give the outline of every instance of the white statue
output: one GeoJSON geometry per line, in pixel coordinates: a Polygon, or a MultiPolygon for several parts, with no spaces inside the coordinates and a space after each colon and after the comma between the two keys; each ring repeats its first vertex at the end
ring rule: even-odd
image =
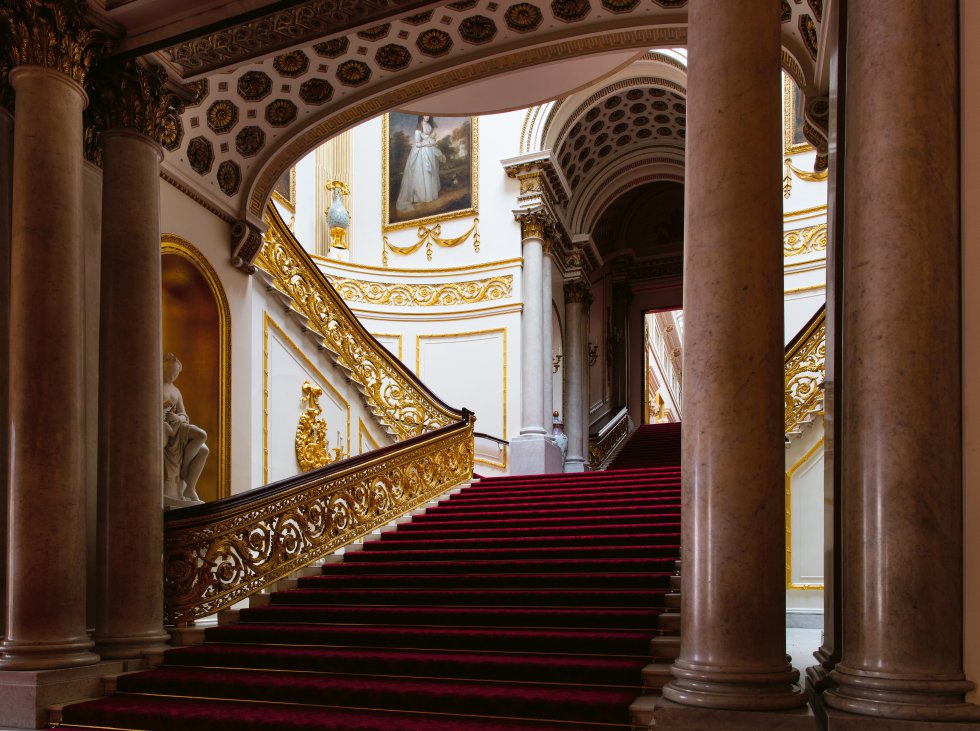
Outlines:
{"type": "Polygon", "coordinates": [[[180,361],[171,353],[166,353],[163,358],[163,382],[164,500],[165,507],[179,507],[203,502],[196,492],[196,485],[209,454],[209,449],[206,444],[207,434],[201,428],[191,424],[185,409],[181,392],[173,383],[183,369],[180,361]]]}

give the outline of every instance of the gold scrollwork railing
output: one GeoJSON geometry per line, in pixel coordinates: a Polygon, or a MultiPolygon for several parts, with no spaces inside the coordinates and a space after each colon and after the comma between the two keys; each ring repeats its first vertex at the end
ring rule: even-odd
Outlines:
{"type": "Polygon", "coordinates": [[[461,419],[460,413],[444,404],[410,371],[371,336],[294,237],[272,206],[267,208],[265,242],[255,264],[269,276],[272,285],[291,300],[294,307],[306,318],[308,327],[322,338],[323,344],[364,393],[368,406],[388,431],[401,440],[448,425],[461,419]]]}
{"type": "Polygon", "coordinates": [[[785,358],[785,431],[787,435],[798,433],[803,425],[823,409],[822,385],[825,373],[826,335],[826,307],[821,308],[787,347],[785,358]]]}
{"type": "Polygon", "coordinates": [[[164,566],[165,572],[165,622],[180,625],[224,609],[363,536],[472,477],[474,451],[473,416],[464,410],[460,421],[409,440],[251,491],[210,503],[165,514],[164,566]]]}
{"type": "Polygon", "coordinates": [[[617,415],[596,434],[589,436],[589,457],[590,465],[593,470],[601,469],[611,454],[629,435],[632,431],[632,425],[627,409],[623,408],[617,415]]]}

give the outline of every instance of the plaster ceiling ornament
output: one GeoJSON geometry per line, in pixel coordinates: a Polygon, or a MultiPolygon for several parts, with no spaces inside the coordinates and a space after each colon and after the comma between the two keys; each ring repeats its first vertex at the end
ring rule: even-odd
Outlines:
{"type": "Polygon", "coordinates": [[[236,136],[236,148],[239,153],[245,157],[250,157],[255,155],[261,150],[265,143],[265,132],[258,126],[251,125],[242,128],[236,136]]]}
{"type": "Polygon", "coordinates": [[[241,172],[238,164],[230,160],[225,160],[219,165],[217,173],[217,178],[220,189],[228,196],[232,196],[238,191],[241,181],[241,172]]]}
{"type": "Polygon", "coordinates": [[[187,159],[192,169],[200,175],[206,175],[211,171],[214,160],[214,152],[211,142],[205,137],[199,136],[190,140],[187,147],[187,159]]]}
{"type": "MultiPolygon", "coordinates": [[[[215,204],[236,219],[246,216],[259,217],[277,179],[318,140],[331,137],[358,122],[450,88],[533,66],[604,52],[682,46],[686,40],[684,0],[654,0],[635,4],[630,0],[555,0],[526,2],[466,1],[431,9],[418,0],[386,0],[384,10],[370,3],[339,6],[326,0],[312,0],[287,11],[275,12],[220,31],[208,32],[162,50],[177,75],[193,79],[190,91],[194,96],[181,118],[183,128],[209,140],[215,157],[210,169],[204,164],[200,142],[192,153],[187,134],[167,156],[166,164],[176,172],[183,166],[202,197],[213,191],[215,204]],[[235,145],[240,119],[263,129],[266,144],[248,158],[235,145]],[[216,176],[220,162],[234,161],[242,176],[236,193],[230,197],[216,176]],[[327,23],[328,5],[343,16],[327,23]]],[[[602,119],[606,138],[596,150],[613,145],[602,161],[615,158],[619,141],[630,147],[651,142],[669,128],[678,145],[686,134],[683,114],[668,106],[677,99],[645,97],[625,99],[621,117],[613,121],[598,108],[590,124],[602,119]],[[632,120],[632,128],[615,134],[611,127],[632,120]],[[669,103],[666,109],[652,109],[652,100],[669,103]],[[643,113],[629,109],[636,102],[648,105],[643,113]],[[657,113],[670,117],[669,123],[653,119],[657,113]]],[[[810,96],[815,90],[812,46],[820,32],[817,0],[791,4],[792,19],[783,25],[783,64],[810,96]]],[[[597,154],[575,161],[577,175],[601,168],[597,154]]]]}

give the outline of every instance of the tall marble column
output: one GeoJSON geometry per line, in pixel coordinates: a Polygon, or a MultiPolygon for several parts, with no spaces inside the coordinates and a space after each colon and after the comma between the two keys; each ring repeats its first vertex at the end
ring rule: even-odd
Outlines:
{"type": "Polygon", "coordinates": [[[778,4],[767,0],[745,0],[737,3],[691,0],[689,7],[688,134],[686,169],[684,317],[685,321],[684,428],[682,447],[682,542],[683,546],[681,650],[672,670],[675,679],[663,689],[664,698],[675,703],[657,710],[656,722],[664,727],[693,727],[682,706],[725,710],[715,714],[715,722],[697,728],[731,728],[729,711],[772,711],[802,707],[806,701],[785,653],[784,524],[782,217],[779,174],[780,136],[780,25],[778,4]]]}
{"type": "Polygon", "coordinates": [[[103,175],[99,387],[99,430],[96,643],[103,658],[128,658],[163,649],[169,637],[163,626],[162,417],[162,309],[160,237],[160,164],[163,152],[158,141],[172,129],[181,104],[164,86],[165,72],[131,63],[98,69],[92,80],[99,85],[99,98],[92,101],[103,106],[109,129],[101,135],[103,146],[103,175]]]}
{"type": "MultiPolygon", "coordinates": [[[[0,173],[0,453],[8,455],[9,445],[8,413],[9,333],[10,242],[11,222],[13,140],[14,118],[5,108],[0,107],[0,173]]],[[[7,526],[7,471],[3,469],[0,473],[0,526],[7,526]]],[[[0,553],[0,587],[6,587],[6,562],[4,553],[0,553]]],[[[0,592],[0,626],[5,626],[6,602],[0,592]]]]}
{"type": "Polygon", "coordinates": [[[542,251],[542,324],[543,378],[542,382],[543,416],[546,433],[550,435],[552,431],[554,406],[553,365],[554,336],[553,329],[553,275],[552,244],[550,238],[545,238],[542,251]]]}
{"type": "Polygon", "coordinates": [[[876,729],[877,719],[980,722],[980,707],[964,703],[964,694],[974,686],[964,678],[962,660],[962,495],[959,192],[957,4],[954,0],[852,0],[848,2],[846,109],[844,302],[843,459],[843,656],[830,677],[839,685],[822,696],[830,708],[866,716],[846,728],[876,729]],[[900,99],[929,98],[929,105],[894,104],[900,99]]]}
{"type": "Polygon", "coordinates": [[[535,474],[562,471],[562,454],[548,436],[550,429],[546,429],[543,385],[545,374],[544,330],[543,251],[545,229],[551,218],[543,208],[519,212],[514,213],[521,225],[523,258],[523,300],[521,352],[521,381],[522,409],[520,434],[511,441],[512,474],[535,474]]]}
{"type": "Polygon", "coordinates": [[[581,280],[575,280],[564,283],[565,307],[565,345],[563,363],[565,370],[565,429],[568,440],[568,449],[565,461],[565,472],[580,472],[585,470],[588,463],[587,444],[587,425],[585,401],[583,397],[587,376],[584,309],[586,297],[590,296],[588,283],[581,280]]]}
{"type": "Polygon", "coordinates": [[[83,366],[82,166],[83,156],[82,112],[87,103],[80,72],[74,76],[39,65],[16,65],[8,77],[16,93],[11,240],[10,346],[9,379],[20,387],[9,390],[10,441],[8,514],[7,621],[5,638],[0,649],[0,669],[45,669],[87,665],[98,661],[86,632],[84,393],[83,366]]]}

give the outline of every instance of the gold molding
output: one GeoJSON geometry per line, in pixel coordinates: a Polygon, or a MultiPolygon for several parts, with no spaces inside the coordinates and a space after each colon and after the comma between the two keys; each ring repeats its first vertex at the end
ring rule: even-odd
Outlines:
{"type": "Polygon", "coordinates": [[[466,304],[471,304],[508,298],[512,296],[513,275],[506,275],[474,280],[445,283],[425,284],[378,282],[333,276],[328,274],[327,278],[343,299],[350,303],[364,303],[376,305],[390,305],[400,307],[413,307],[452,306],[466,304]]]}
{"type": "Polygon", "coordinates": [[[460,417],[460,413],[443,404],[422,384],[416,380],[399,360],[393,358],[384,347],[380,347],[292,236],[275,210],[271,208],[266,213],[267,228],[263,245],[256,262],[271,278],[276,288],[292,300],[292,305],[306,320],[307,324],[363,393],[369,408],[387,430],[401,440],[453,423],[460,417]]]}
{"type": "Polygon", "coordinates": [[[514,258],[497,261],[456,267],[424,269],[416,268],[403,268],[358,264],[330,259],[317,255],[311,254],[311,258],[316,262],[340,269],[351,269],[357,271],[381,272],[387,274],[404,274],[418,276],[426,276],[437,274],[463,272],[486,271],[510,267],[523,266],[523,258],[514,258]]]}
{"type": "Polygon", "coordinates": [[[342,409],[346,411],[346,441],[350,445],[351,427],[351,405],[284,330],[271,316],[268,312],[264,310],[263,315],[263,447],[264,451],[263,484],[268,484],[269,456],[268,436],[269,432],[268,412],[269,396],[269,353],[268,348],[270,327],[286,342],[280,342],[281,345],[288,345],[299,357],[308,370],[308,374],[314,377],[331,392],[336,399],[343,404],[342,409]]]}
{"type": "MultiPolygon", "coordinates": [[[[501,438],[507,440],[507,374],[508,370],[507,355],[507,327],[480,330],[435,334],[417,334],[416,339],[416,357],[415,372],[420,376],[422,340],[435,340],[453,338],[464,338],[469,336],[484,335],[500,333],[502,337],[502,433],[501,438]]],[[[503,462],[499,463],[492,462],[474,457],[474,461],[493,467],[507,469],[507,457],[505,449],[503,462]]]]}
{"type": "Polygon", "coordinates": [[[163,233],[161,237],[161,255],[176,255],[190,262],[202,275],[207,282],[215,301],[218,312],[219,341],[218,350],[220,355],[218,393],[218,436],[217,443],[220,450],[217,474],[216,494],[219,499],[231,495],[231,438],[232,422],[231,418],[232,356],[231,350],[232,336],[232,321],[228,300],[219,276],[204,254],[186,239],[176,234],[163,233]]]}
{"type": "Polygon", "coordinates": [[[327,422],[322,416],[323,410],[319,403],[319,399],[323,394],[322,387],[307,380],[302,385],[303,398],[307,399],[308,407],[301,416],[297,426],[295,438],[295,452],[300,471],[305,473],[344,459],[350,455],[344,453],[343,446],[338,445],[331,450],[327,422]]]}
{"type": "Polygon", "coordinates": [[[786,590],[824,590],[824,584],[797,584],[792,581],[792,545],[791,538],[792,532],[791,513],[792,477],[798,469],[808,462],[813,455],[824,445],[825,438],[821,437],[815,445],[785,473],[785,518],[786,540],[786,590]]]}
{"type": "Polygon", "coordinates": [[[783,249],[784,257],[794,257],[809,253],[825,252],[827,248],[827,223],[821,223],[816,225],[784,232],[783,239],[783,249]]]}
{"type": "Polygon", "coordinates": [[[784,291],[784,296],[794,294],[800,294],[798,293],[817,291],[826,289],[826,284],[818,284],[787,290],[784,291]]]}
{"type": "Polygon", "coordinates": [[[479,218],[474,218],[472,226],[460,236],[445,238],[441,237],[441,224],[435,223],[430,226],[420,225],[417,230],[417,242],[407,246],[396,246],[391,244],[387,235],[382,236],[382,263],[384,268],[388,266],[388,252],[406,256],[410,255],[424,246],[426,247],[426,257],[427,261],[432,261],[433,244],[443,248],[453,248],[466,242],[472,234],[474,252],[479,253],[480,247],[479,218]]]}
{"type": "Polygon", "coordinates": [[[385,337],[397,339],[398,345],[398,351],[397,356],[399,360],[402,360],[403,351],[402,346],[403,336],[399,333],[380,333],[372,332],[371,335],[377,339],[385,337]]]}
{"type": "MultiPolygon", "coordinates": [[[[382,232],[387,233],[408,228],[429,226],[445,221],[471,216],[478,217],[479,203],[479,147],[478,116],[470,116],[471,132],[471,206],[465,209],[433,215],[396,223],[390,223],[390,207],[389,198],[390,194],[389,145],[389,113],[385,113],[382,118],[382,232]]],[[[448,117],[454,115],[430,115],[448,117]]]]}
{"type": "Polygon", "coordinates": [[[358,440],[359,454],[363,454],[365,450],[364,450],[363,446],[365,438],[372,445],[373,449],[379,449],[380,445],[374,440],[362,419],[359,416],[358,421],[358,440]]]}
{"type": "Polygon", "coordinates": [[[787,220],[795,218],[811,217],[816,214],[827,211],[827,204],[821,205],[809,208],[786,212],[783,213],[783,219],[787,220]]]}

